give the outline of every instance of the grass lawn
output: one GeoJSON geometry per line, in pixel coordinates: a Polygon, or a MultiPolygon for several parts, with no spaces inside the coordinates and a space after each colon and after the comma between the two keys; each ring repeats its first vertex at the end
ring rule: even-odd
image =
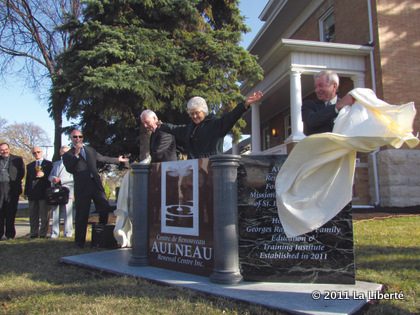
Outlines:
{"type": "Polygon", "coordinates": [[[383,300],[367,309],[366,314],[420,314],[420,308],[420,216],[405,216],[383,219],[377,219],[361,221],[354,221],[354,230],[356,265],[356,276],[357,280],[367,281],[385,284],[385,292],[391,293],[396,292],[401,292],[405,295],[403,300],[383,300]]]}
{"type": "MultiPolygon", "coordinates": [[[[187,290],[164,286],[133,278],[116,276],[59,263],[59,257],[91,252],[99,250],[89,248],[81,249],[74,247],[72,240],[62,239],[55,240],[47,239],[30,240],[22,238],[11,241],[1,241],[0,246],[0,314],[160,314],[206,314],[282,314],[277,312],[259,307],[204,295],[187,290]]],[[[420,216],[354,221],[357,280],[381,283],[386,286],[385,292],[403,292],[404,300],[382,300],[364,309],[363,314],[418,314],[420,310],[418,299],[420,292],[420,216]]]]}

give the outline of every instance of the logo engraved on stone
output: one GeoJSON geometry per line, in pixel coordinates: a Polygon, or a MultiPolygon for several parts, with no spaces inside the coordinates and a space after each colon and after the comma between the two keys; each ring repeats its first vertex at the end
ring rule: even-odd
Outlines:
{"type": "Polygon", "coordinates": [[[198,204],[198,160],[186,160],[188,161],[166,162],[162,163],[162,186],[161,192],[162,196],[161,217],[161,232],[197,236],[199,235],[198,220],[199,213],[198,204]]]}

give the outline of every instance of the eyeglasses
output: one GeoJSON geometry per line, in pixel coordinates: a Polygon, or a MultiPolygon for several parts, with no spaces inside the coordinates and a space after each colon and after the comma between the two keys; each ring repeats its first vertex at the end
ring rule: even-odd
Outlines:
{"type": "Polygon", "coordinates": [[[43,152],[41,151],[36,151],[32,152],[33,155],[38,154],[43,152]]]}
{"type": "Polygon", "coordinates": [[[73,136],[71,137],[76,139],[77,138],[78,138],[82,139],[83,137],[83,135],[75,135],[73,136]]]}
{"type": "Polygon", "coordinates": [[[192,112],[189,112],[189,116],[191,117],[195,116],[199,116],[201,112],[202,111],[196,111],[192,112]]]}

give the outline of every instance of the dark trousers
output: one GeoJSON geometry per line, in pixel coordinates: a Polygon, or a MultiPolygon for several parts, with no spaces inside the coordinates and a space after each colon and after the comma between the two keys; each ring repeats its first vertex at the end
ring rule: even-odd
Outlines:
{"type": "Polygon", "coordinates": [[[16,234],[15,225],[15,219],[16,215],[19,196],[11,195],[8,188],[8,183],[1,183],[0,192],[0,240],[4,235],[8,238],[14,238],[16,234]]]}
{"type": "Polygon", "coordinates": [[[46,237],[47,235],[49,224],[49,218],[50,206],[46,204],[46,200],[29,200],[29,208],[30,230],[30,238],[41,237],[46,237]]]}
{"type": "Polygon", "coordinates": [[[75,207],[76,211],[75,220],[75,242],[80,245],[84,245],[86,240],[86,234],[91,202],[93,200],[96,210],[99,214],[99,223],[103,224],[107,224],[108,220],[108,215],[111,210],[111,207],[108,202],[105,195],[104,191],[98,188],[93,180],[89,183],[85,183],[88,184],[83,186],[84,190],[80,192],[76,191],[75,194],[75,207]]]}

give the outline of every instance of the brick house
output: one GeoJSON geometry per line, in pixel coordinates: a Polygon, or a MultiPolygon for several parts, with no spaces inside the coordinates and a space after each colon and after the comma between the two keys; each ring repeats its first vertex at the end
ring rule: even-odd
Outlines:
{"type": "MultiPolygon", "coordinates": [[[[420,6],[418,0],[288,0],[269,0],[260,15],[260,19],[265,23],[248,48],[251,53],[258,56],[260,64],[264,70],[264,80],[253,87],[245,83],[241,88],[244,95],[254,90],[262,90],[265,94],[261,104],[253,107],[251,112],[246,117],[248,128],[244,133],[251,134],[252,153],[281,153],[286,154],[292,149],[294,144],[304,138],[301,111],[302,99],[314,97],[313,84],[313,75],[324,69],[336,70],[340,77],[339,97],[355,87],[365,87],[374,90],[378,97],[391,104],[401,104],[413,101],[419,111],[420,101],[420,6]]],[[[386,207],[404,207],[420,205],[420,150],[380,148],[381,150],[367,154],[359,154],[355,179],[353,204],[363,207],[379,206],[386,207]]],[[[420,128],[420,117],[417,116],[413,128],[416,135],[420,128]]]]}

